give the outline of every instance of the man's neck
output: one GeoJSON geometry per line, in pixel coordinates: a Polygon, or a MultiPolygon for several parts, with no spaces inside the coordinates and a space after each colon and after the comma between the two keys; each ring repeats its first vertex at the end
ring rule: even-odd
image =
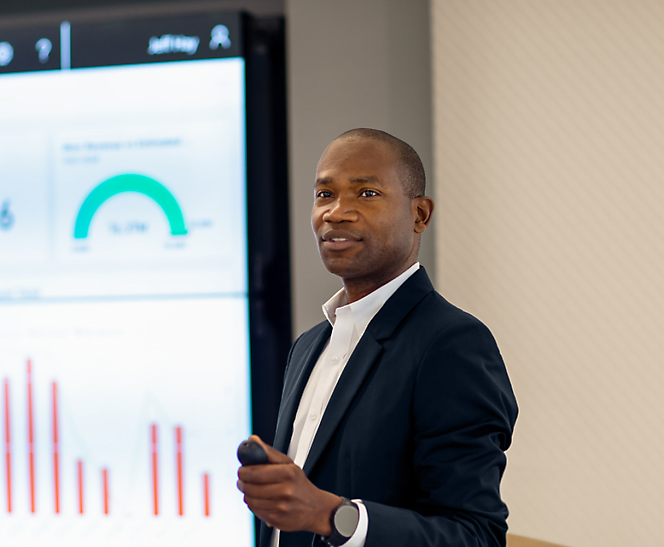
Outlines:
{"type": "Polygon", "coordinates": [[[415,259],[404,266],[395,273],[391,273],[381,278],[374,277],[365,279],[342,279],[348,303],[352,303],[363,298],[398,277],[415,264],[418,261],[415,259]]]}

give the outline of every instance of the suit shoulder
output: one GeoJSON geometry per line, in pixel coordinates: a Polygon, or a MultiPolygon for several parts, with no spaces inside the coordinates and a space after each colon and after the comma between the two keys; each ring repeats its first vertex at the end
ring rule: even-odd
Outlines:
{"type": "Polygon", "coordinates": [[[428,329],[436,331],[445,331],[450,329],[467,328],[489,331],[488,327],[479,319],[473,315],[452,304],[436,291],[433,291],[423,298],[412,311],[409,318],[417,323],[420,323],[428,329]]]}
{"type": "Polygon", "coordinates": [[[302,333],[296,340],[293,345],[295,345],[301,342],[304,343],[311,340],[315,340],[326,330],[331,328],[330,323],[326,320],[324,320],[312,327],[302,333]]]}
{"type": "Polygon", "coordinates": [[[312,347],[320,342],[322,337],[326,331],[331,332],[331,326],[329,322],[325,320],[304,332],[293,342],[289,354],[289,362],[294,354],[304,351],[308,351],[312,347]]]}

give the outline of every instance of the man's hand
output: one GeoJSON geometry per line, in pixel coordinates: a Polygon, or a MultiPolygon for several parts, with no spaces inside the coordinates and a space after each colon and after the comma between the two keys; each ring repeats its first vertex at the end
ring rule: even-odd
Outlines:
{"type": "Polygon", "coordinates": [[[330,521],[333,510],[343,502],[339,496],[319,489],[312,484],[301,469],[289,457],[266,444],[256,434],[249,437],[262,446],[268,457],[269,464],[263,465],[243,466],[239,468],[237,488],[244,493],[244,501],[254,514],[269,525],[284,531],[308,531],[325,536],[330,536],[332,532],[330,521]]]}

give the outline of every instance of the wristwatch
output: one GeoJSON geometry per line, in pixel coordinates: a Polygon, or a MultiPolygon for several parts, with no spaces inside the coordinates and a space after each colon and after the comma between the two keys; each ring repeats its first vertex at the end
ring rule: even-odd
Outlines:
{"type": "Polygon", "coordinates": [[[354,533],[357,527],[359,520],[359,509],[356,503],[346,498],[342,498],[342,504],[333,511],[331,518],[331,524],[333,532],[330,537],[323,537],[321,538],[329,547],[337,547],[342,545],[348,541],[354,533]]]}

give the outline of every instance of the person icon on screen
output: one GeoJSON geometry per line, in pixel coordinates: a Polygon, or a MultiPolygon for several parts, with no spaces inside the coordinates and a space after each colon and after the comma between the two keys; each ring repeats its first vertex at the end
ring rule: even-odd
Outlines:
{"type": "Polygon", "coordinates": [[[211,32],[211,40],[209,44],[210,49],[217,50],[220,46],[224,49],[227,49],[231,47],[231,41],[229,37],[229,30],[225,25],[219,24],[214,27],[211,32]]]}

